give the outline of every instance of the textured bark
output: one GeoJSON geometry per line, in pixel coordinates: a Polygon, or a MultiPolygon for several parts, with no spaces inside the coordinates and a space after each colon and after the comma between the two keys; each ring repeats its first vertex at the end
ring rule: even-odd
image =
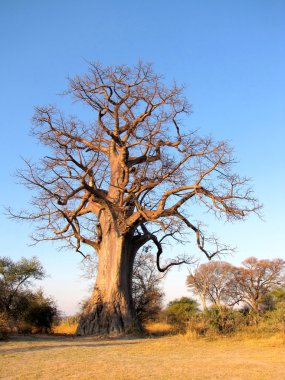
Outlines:
{"type": "Polygon", "coordinates": [[[78,335],[88,335],[121,334],[137,332],[142,332],[142,328],[137,320],[132,298],[132,274],[134,259],[137,250],[132,241],[132,236],[118,236],[114,228],[109,226],[109,230],[104,231],[102,241],[98,250],[99,262],[96,283],[91,297],[81,317],[77,331],[78,335]]]}
{"type": "Polygon", "coordinates": [[[204,294],[203,295],[202,294],[200,298],[202,305],[202,309],[204,313],[207,309],[206,298],[206,296],[204,294]]]}

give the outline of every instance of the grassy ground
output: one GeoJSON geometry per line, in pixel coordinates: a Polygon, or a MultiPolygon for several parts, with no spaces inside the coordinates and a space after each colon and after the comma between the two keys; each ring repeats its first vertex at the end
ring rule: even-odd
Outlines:
{"type": "Polygon", "coordinates": [[[192,340],[184,336],[168,336],[140,339],[97,339],[90,337],[54,336],[18,336],[7,342],[0,342],[0,379],[7,379],[94,379],[102,380],[157,379],[204,379],[256,379],[260,380],[285,379],[285,347],[280,336],[275,336],[268,338],[240,340],[239,338],[220,338],[216,340],[208,340],[204,339],[192,340]]]}

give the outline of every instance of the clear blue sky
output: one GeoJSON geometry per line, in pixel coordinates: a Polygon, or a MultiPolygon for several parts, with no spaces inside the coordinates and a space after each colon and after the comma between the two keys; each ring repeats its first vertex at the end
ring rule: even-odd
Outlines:
{"type": "MultiPolygon", "coordinates": [[[[0,100],[1,149],[0,154],[1,206],[28,207],[29,195],[26,189],[16,184],[13,175],[17,169],[23,166],[21,158],[38,157],[42,154],[42,149],[29,135],[34,105],[58,103],[68,112],[72,112],[72,104],[57,95],[66,88],[68,76],[86,72],[86,61],[100,61],[104,64],[134,64],[140,59],[153,63],[157,71],[163,74],[167,80],[176,79],[178,83],[186,83],[186,94],[193,105],[194,112],[189,121],[193,128],[200,128],[201,132],[231,141],[239,160],[238,171],[251,176],[256,193],[264,206],[264,222],[253,216],[247,222],[228,225],[213,221],[211,227],[222,239],[238,248],[238,254],[227,259],[236,264],[245,258],[252,255],[262,258],[284,257],[285,235],[284,215],[285,161],[284,157],[285,119],[285,2],[281,0],[242,0],[238,1],[218,0],[181,0],[176,2],[167,0],[122,1],[72,0],[11,0],[0,2],[0,81],[1,85],[0,100]]],[[[56,245],[44,244],[34,247],[28,247],[30,226],[9,220],[1,212],[0,219],[1,242],[0,255],[9,255],[15,259],[37,255],[51,276],[41,285],[57,299],[60,307],[69,314],[75,310],[79,301],[86,296],[88,286],[80,276],[79,264],[82,258],[71,252],[57,252],[56,245]]],[[[185,284],[186,269],[173,271],[166,282],[165,287],[168,300],[176,296],[187,295],[185,284]]],[[[182,249],[189,252],[193,248],[193,244],[182,249]]]]}

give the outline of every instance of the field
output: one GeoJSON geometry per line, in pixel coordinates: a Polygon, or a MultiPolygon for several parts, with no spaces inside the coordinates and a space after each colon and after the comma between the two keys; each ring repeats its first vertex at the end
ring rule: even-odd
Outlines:
{"type": "Polygon", "coordinates": [[[269,379],[285,379],[285,346],[280,336],[273,336],[269,338],[249,339],[234,338],[204,339],[191,339],[181,335],[146,338],[97,339],[90,337],[77,337],[53,335],[49,336],[33,335],[35,336],[15,336],[9,341],[0,343],[0,379],[96,379],[101,380],[158,379],[204,379],[248,379],[264,380],[269,379]]]}

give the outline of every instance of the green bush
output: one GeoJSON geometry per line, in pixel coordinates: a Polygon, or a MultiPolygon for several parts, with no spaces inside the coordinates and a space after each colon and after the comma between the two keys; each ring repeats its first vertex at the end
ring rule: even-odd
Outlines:
{"type": "Polygon", "coordinates": [[[45,296],[43,292],[40,290],[34,293],[31,291],[26,290],[18,293],[16,297],[14,297],[13,302],[10,307],[9,313],[3,313],[7,321],[9,321],[9,325],[13,326],[19,333],[44,332],[50,332],[52,325],[57,321],[59,314],[54,301],[50,298],[45,296]]]}
{"type": "Polygon", "coordinates": [[[41,290],[36,293],[31,295],[28,306],[23,316],[23,320],[30,326],[33,332],[50,332],[52,326],[56,321],[58,319],[59,315],[58,311],[54,302],[52,299],[45,296],[41,290]]]}
{"type": "Polygon", "coordinates": [[[7,326],[11,326],[15,330],[21,332],[43,331],[46,332],[50,331],[52,324],[58,316],[58,312],[53,300],[45,296],[42,291],[32,291],[32,280],[40,280],[44,278],[45,272],[40,262],[35,257],[28,259],[23,258],[15,262],[10,257],[0,257],[0,315],[4,316],[0,318],[0,331],[7,331],[7,326]]]}
{"type": "Polygon", "coordinates": [[[241,312],[233,310],[234,309],[224,307],[222,308],[212,307],[204,313],[206,319],[213,330],[220,334],[229,334],[234,332],[241,326],[245,324],[245,318],[241,312]]]}
{"type": "Polygon", "coordinates": [[[284,341],[285,339],[285,303],[283,300],[282,302],[278,302],[275,309],[271,311],[267,311],[265,314],[265,318],[264,318],[267,324],[274,327],[274,329],[281,332],[283,336],[284,341]]]}
{"type": "Polygon", "coordinates": [[[191,317],[198,312],[198,303],[194,300],[190,298],[186,297],[182,297],[182,298],[171,301],[168,305],[164,312],[165,315],[168,322],[175,325],[180,329],[185,329],[186,323],[190,321],[191,317]]]}

